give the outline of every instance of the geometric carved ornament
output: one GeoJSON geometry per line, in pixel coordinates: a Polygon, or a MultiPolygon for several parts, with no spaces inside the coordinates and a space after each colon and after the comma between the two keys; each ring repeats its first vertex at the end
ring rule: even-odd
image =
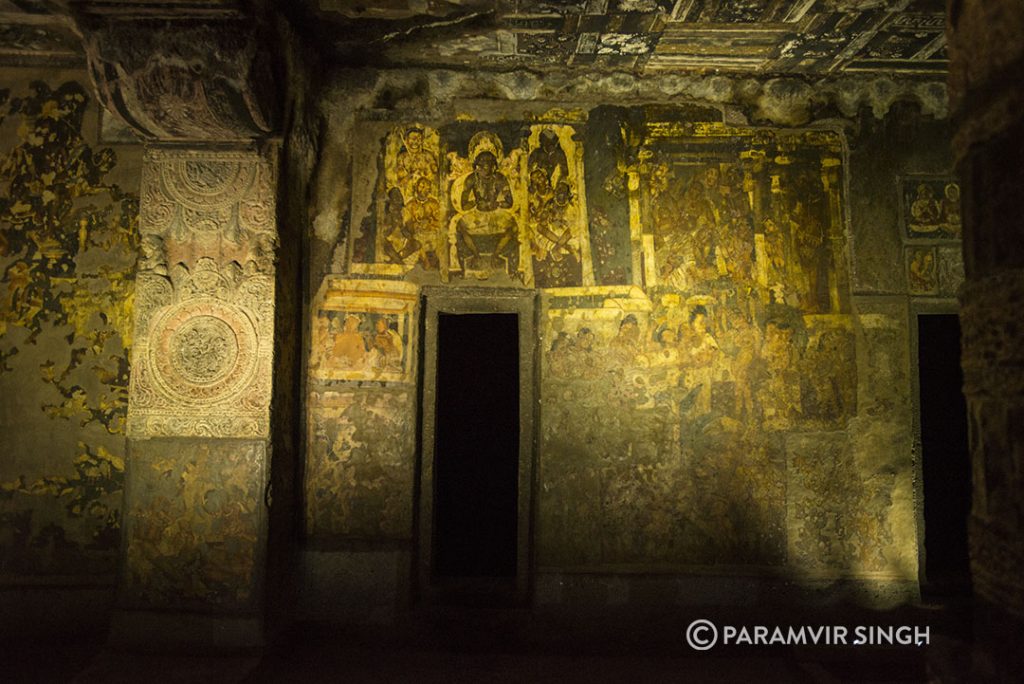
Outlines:
{"type": "Polygon", "coordinates": [[[137,438],[160,436],[268,437],[272,376],[274,296],[274,260],[277,244],[272,161],[254,152],[206,152],[158,149],[146,151],[140,212],[141,251],[136,288],[135,326],[128,423],[129,436],[137,438]]]}

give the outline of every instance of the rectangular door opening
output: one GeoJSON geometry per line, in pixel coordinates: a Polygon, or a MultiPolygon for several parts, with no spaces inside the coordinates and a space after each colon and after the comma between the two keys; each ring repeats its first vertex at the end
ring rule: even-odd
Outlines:
{"type": "Polygon", "coordinates": [[[966,402],[962,390],[963,381],[960,360],[960,327],[956,314],[918,315],[918,344],[924,516],[924,591],[933,594],[960,594],[970,592],[969,556],[967,524],[971,506],[971,470],[968,446],[966,402]]]}
{"type": "Polygon", "coordinates": [[[432,574],[436,580],[464,578],[515,578],[517,573],[518,491],[520,443],[519,328],[518,314],[438,314],[435,430],[432,574]]]}

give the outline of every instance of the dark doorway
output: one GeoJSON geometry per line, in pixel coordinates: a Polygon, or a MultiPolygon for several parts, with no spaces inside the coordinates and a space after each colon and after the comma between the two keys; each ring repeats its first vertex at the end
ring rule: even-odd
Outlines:
{"type": "Polygon", "coordinates": [[[962,391],[962,373],[960,363],[960,325],[956,314],[918,316],[918,340],[925,538],[925,590],[931,593],[957,593],[969,591],[970,586],[967,526],[971,503],[971,473],[968,447],[966,403],[962,391]]]}
{"type": "Polygon", "coordinates": [[[516,576],[517,522],[517,485],[519,469],[519,338],[517,314],[438,314],[434,479],[433,573],[436,578],[511,578],[516,576]]]}

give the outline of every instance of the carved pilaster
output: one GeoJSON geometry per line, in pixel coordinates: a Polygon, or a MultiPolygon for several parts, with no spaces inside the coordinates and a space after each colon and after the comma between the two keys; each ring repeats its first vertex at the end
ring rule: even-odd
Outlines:
{"type": "Polygon", "coordinates": [[[140,238],[128,419],[128,458],[120,603],[113,638],[122,643],[216,642],[225,646],[252,645],[262,638],[268,558],[270,465],[280,438],[272,432],[271,408],[274,386],[277,255],[277,146],[272,140],[277,100],[268,49],[258,21],[229,0],[197,0],[150,3],[81,0],[72,3],[99,99],[146,140],[140,203],[140,238]]]}
{"type": "MultiPolygon", "coordinates": [[[[140,610],[156,610],[174,615],[199,610],[216,622],[218,616],[250,616],[238,641],[248,643],[259,639],[268,518],[264,494],[269,479],[275,307],[276,206],[276,152],[150,149],[145,154],[140,207],[141,250],[136,289],[134,340],[129,397],[129,481],[126,498],[124,569],[120,594],[123,612],[119,640],[138,639],[136,624],[140,610]]],[[[215,623],[188,629],[217,630],[215,623]]]]}
{"type": "Polygon", "coordinates": [[[974,587],[978,594],[1024,619],[1024,580],[1020,574],[1024,557],[1024,448],[1024,288],[1024,272],[1011,271],[968,282],[963,291],[961,313],[964,380],[964,390],[968,400],[973,470],[973,507],[971,525],[971,550],[974,587]]]}
{"type": "Polygon", "coordinates": [[[159,436],[268,438],[273,344],[274,262],[277,240],[274,222],[273,161],[254,153],[150,150],[145,157],[140,222],[144,252],[137,281],[135,343],[133,352],[128,434],[135,439],[159,436]]]}

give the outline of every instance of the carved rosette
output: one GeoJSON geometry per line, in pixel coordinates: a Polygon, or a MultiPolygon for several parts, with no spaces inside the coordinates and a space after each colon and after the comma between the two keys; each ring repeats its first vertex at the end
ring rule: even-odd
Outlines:
{"type": "Polygon", "coordinates": [[[254,326],[242,309],[214,300],[195,300],[164,310],[151,329],[150,364],[154,371],[154,380],[163,395],[174,397],[183,404],[206,405],[236,394],[251,382],[257,363],[258,337],[254,326]]]}
{"type": "Polygon", "coordinates": [[[147,313],[144,333],[138,337],[134,348],[128,426],[129,436],[138,438],[162,436],[268,437],[271,392],[273,316],[273,285],[267,275],[244,276],[232,265],[224,274],[209,260],[202,260],[196,273],[179,273],[171,301],[147,313]]]}
{"type": "Polygon", "coordinates": [[[269,437],[269,410],[271,398],[274,300],[274,264],[277,245],[272,160],[250,151],[203,151],[152,149],[146,152],[140,216],[143,250],[139,264],[135,311],[136,341],[133,350],[128,426],[128,435],[134,438],[165,436],[234,437],[269,437]]]}

